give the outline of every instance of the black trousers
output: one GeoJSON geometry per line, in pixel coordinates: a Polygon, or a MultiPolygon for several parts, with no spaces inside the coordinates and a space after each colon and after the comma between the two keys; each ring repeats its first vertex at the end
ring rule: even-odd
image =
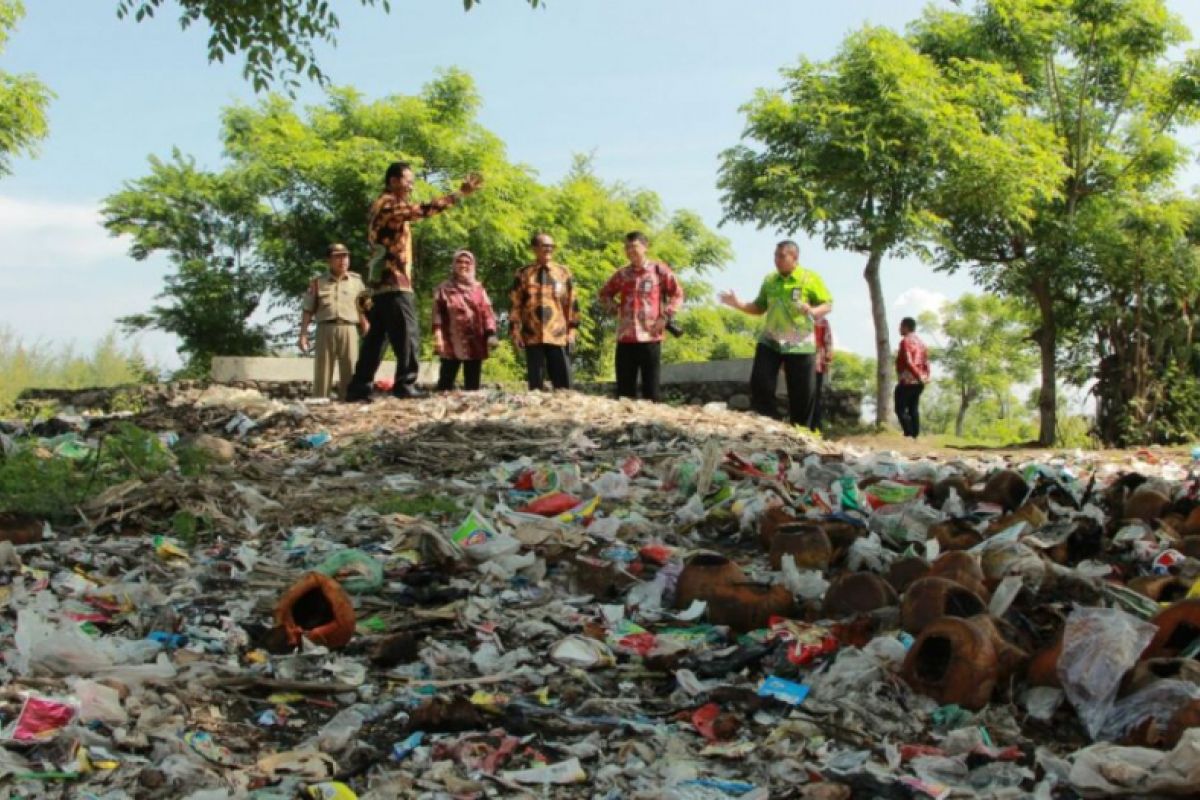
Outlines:
{"type": "Polygon", "coordinates": [[[660,376],[661,342],[644,342],[642,343],[618,343],[616,347],[615,365],[617,397],[637,398],[638,380],[640,373],[642,398],[656,402],[660,400],[660,376]]]}
{"type": "Polygon", "coordinates": [[[439,378],[437,386],[438,391],[452,391],[461,365],[463,369],[463,389],[469,391],[478,390],[481,385],[482,359],[466,360],[450,359],[442,358],[440,361],[439,378]]]}
{"type": "Polygon", "coordinates": [[[919,400],[924,388],[924,384],[898,384],[894,391],[894,401],[896,412],[904,435],[915,439],[919,436],[920,430],[919,400]]]}
{"type": "Polygon", "coordinates": [[[814,388],[814,354],[783,354],[761,343],[756,348],[750,383],[752,409],[765,416],[778,418],[775,397],[779,369],[783,367],[788,393],[789,418],[792,424],[809,425],[814,388]]]}
{"type": "Polygon", "coordinates": [[[404,396],[416,386],[419,368],[420,334],[414,298],[412,292],[393,292],[375,296],[368,318],[370,329],[362,341],[354,375],[347,392],[347,400],[363,400],[370,396],[375,374],[381,362],[385,343],[390,343],[397,361],[393,395],[404,396]]]}
{"type": "Polygon", "coordinates": [[[554,389],[571,389],[571,366],[566,347],[557,345],[537,344],[525,346],[527,373],[527,383],[530,390],[542,390],[547,373],[554,389]]]}
{"type": "Polygon", "coordinates": [[[823,396],[827,374],[823,372],[815,372],[811,405],[808,427],[814,431],[820,431],[823,423],[823,396]]]}

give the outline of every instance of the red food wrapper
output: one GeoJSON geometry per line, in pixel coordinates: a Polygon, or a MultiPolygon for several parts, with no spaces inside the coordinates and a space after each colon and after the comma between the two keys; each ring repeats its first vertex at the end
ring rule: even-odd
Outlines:
{"type": "Polygon", "coordinates": [[[576,507],[581,502],[577,497],[561,492],[554,492],[537,498],[519,510],[520,512],[549,517],[557,516],[576,507]]]}
{"type": "Polygon", "coordinates": [[[632,478],[639,474],[643,467],[643,462],[637,455],[631,455],[622,463],[621,470],[628,478],[632,478]]]}
{"type": "Polygon", "coordinates": [[[820,657],[836,652],[840,645],[838,638],[825,628],[779,617],[773,617],[769,620],[770,632],[769,637],[788,643],[786,655],[790,663],[797,665],[805,665],[811,663],[820,657]]]}
{"type": "Polygon", "coordinates": [[[716,742],[717,738],[714,728],[715,722],[720,713],[719,705],[710,702],[693,711],[691,722],[696,729],[706,740],[716,742]]]}
{"type": "Polygon", "coordinates": [[[639,550],[639,556],[644,560],[661,566],[667,563],[677,551],[677,549],[664,544],[650,544],[643,547],[639,550]]]}
{"type": "Polygon", "coordinates": [[[31,696],[26,699],[14,724],[9,738],[22,742],[44,742],[52,739],[75,718],[79,708],[71,704],[53,699],[31,696]]]}
{"type": "Polygon", "coordinates": [[[657,638],[654,633],[646,632],[625,635],[616,642],[616,649],[622,652],[644,657],[650,654],[655,648],[657,644],[657,638]]]}
{"type": "Polygon", "coordinates": [[[374,384],[375,389],[382,392],[389,392],[393,390],[394,386],[394,379],[390,378],[383,378],[375,381],[374,384]]]}
{"type": "Polygon", "coordinates": [[[932,745],[922,744],[904,744],[899,747],[902,762],[908,762],[917,757],[932,756],[940,756],[944,755],[944,751],[940,748],[932,745]]]}

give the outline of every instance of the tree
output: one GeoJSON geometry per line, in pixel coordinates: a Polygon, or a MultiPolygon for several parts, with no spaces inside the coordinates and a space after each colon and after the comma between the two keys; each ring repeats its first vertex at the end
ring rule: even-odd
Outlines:
{"type": "MultiPolygon", "coordinates": [[[[209,62],[223,62],[226,56],[244,53],[243,76],[253,84],[257,92],[279,84],[291,92],[299,85],[299,77],[306,77],[323,85],[329,80],[315,58],[314,45],[320,42],[335,44],[340,20],[327,1],[310,0],[174,0],[179,7],[179,24],[184,30],[199,22],[206,23],[211,31],[207,45],[209,62]]],[[[156,12],[169,4],[168,0],[117,0],[117,16],[121,19],[131,18],[137,22],[153,18],[156,12]]],[[[391,0],[358,0],[365,7],[375,7],[390,13],[391,0]]],[[[469,11],[482,0],[463,0],[464,10],[469,11]]],[[[543,0],[526,0],[535,9],[543,0]]]]}
{"type": "Polygon", "coordinates": [[[126,234],[132,237],[130,253],[138,261],[163,251],[175,269],[159,298],[170,302],[153,307],[149,312],[122,318],[119,322],[134,330],[156,328],[179,336],[187,375],[206,375],[213,355],[257,355],[264,352],[269,341],[266,325],[250,322],[272,282],[265,265],[256,255],[254,245],[265,214],[253,189],[235,172],[216,174],[197,169],[193,161],[175,150],[170,161],[150,158],[151,174],[126,184],[123,190],[105,199],[102,210],[105,227],[115,235],[126,234]]]}
{"type": "Polygon", "coordinates": [[[1200,371],[1200,353],[1196,333],[1200,318],[1200,264],[1196,255],[1200,237],[1200,202],[1174,194],[1126,193],[1116,198],[1090,204],[1079,214],[1079,225],[1088,230],[1089,283],[1084,292],[1084,317],[1090,321],[1071,341],[1064,360],[1067,374],[1079,386],[1093,381],[1097,404],[1096,432],[1105,444],[1121,446],[1142,442],[1168,443],[1191,439],[1200,429],[1200,390],[1194,378],[1200,371]]]}
{"type": "Polygon", "coordinates": [[[875,360],[850,351],[835,350],[829,374],[829,388],[835,391],[850,391],[863,402],[865,409],[869,409],[875,402],[876,366],[875,360]]]}
{"type": "Polygon", "coordinates": [[[985,396],[991,396],[996,402],[1000,416],[1007,416],[1013,386],[1030,380],[1035,372],[1036,360],[1031,348],[1029,318],[1018,305],[993,295],[965,295],[943,306],[940,319],[932,330],[938,345],[932,351],[932,360],[944,369],[946,389],[958,399],[953,433],[962,438],[968,409],[985,396]]]}
{"type": "MultiPolygon", "coordinates": [[[[650,236],[653,254],[675,266],[694,302],[708,291],[701,277],[730,259],[730,246],[690,211],[667,212],[655,193],[601,181],[586,158],[580,158],[566,177],[552,186],[540,183],[529,167],[509,162],[503,143],[477,121],[479,101],[473,81],[465,73],[449,70],[414,96],[395,96],[369,103],[351,89],[331,88],[325,104],[298,111],[291,102],[273,95],[255,106],[235,106],[224,111],[222,133],[228,164],[219,172],[202,172],[180,155],[165,164],[151,159],[151,175],[129,183],[104,203],[105,222],[114,233],[132,233],[135,259],[157,249],[169,254],[176,272],[167,282],[177,315],[194,311],[215,324],[195,333],[239,332],[247,337],[233,342],[211,338],[188,353],[211,353],[215,347],[266,348],[266,333],[248,322],[261,303],[278,314],[294,314],[306,284],[324,268],[323,254],[329,241],[343,241],[352,252],[352,268],[364,269],[368,256],[364,230],[368,206],[381,190],[384,171],[390,161],[408,160],[417,174],[416,198],[423,199],[443,193],[469,171],[485,175],[485,187],[450,212],[414,225],[414,286],[419,306],[427,309],[435,285],[446,278],[454,250],[466,246],[477,255],[477,271],[499,311],[505,309],[514,272],[530,260],[529,239],[536,230],[550,232],[559,244],[558,258],[573,270],[585,316],[575,361],[583,378],[606,376],[612,362],[611,322],[594,304],[595,294],[614,269],[624,263],[623,234],[638,228],[650,236]],[[212,293],[227,298],[214,309],[194,300],[212,293]],[[237,320],[218,316],[217,311],[239,308],[237,320]]],[[[141,322],[180,331],[179,319],[160,307],[141,322]]],[[[504,351],[489,367],[492,378],[500,368],[515,378],[516,362],[504,351]]]]}
{"type": "Polygon", "coordinates": [[[728,220],[750,221],[792,232],[820,233],[826,245],[866,255],[864,274],[870,292],[876,344],[876,422],[881,426],[889,419],[891,404],[891,345],[880,272],[884,256],[927,255],[927,246],[939,235],[947,209],[962,203],[1019,225],[1034,200],[1050,191],[1057,166],[1045,156],[1048,131],[1015,113],[1020,82],[995,67],[973,66],[944,71],[893,31],[869,27],[849,36],[831,62],[815,63],[802,59],[798,66],[783,70],[786,85],[782,91],[760,91],[743,109],[748,121],[744,135],[758,146],[739,145],[723,153],[719,180],[728,220]]]}
{"type": "Polygon", "coordinates": [[[1089,205],[1170,181],[1186,156],[1171,133],[1194,118],[1200,91],[1200,57],[1191,52],[1179,65],[1167,62],[1170,49],[1186,39],[1187,31],[1160,0],[981,0],[971,12],[930,10],[911,30],[916,46],[949,70],[968,64],[989,63],[1019,76],[1027,90],[1020,95],[1024,116],[1052,124],[1061,171],[1057,193],[1039,200],[1028,223],[1015,228],[1010,219],[968,208],[952,216],[944,231],[943,269],[968,268],[984,287],[1036,305],[1039,317],[1035,335],[1040,351],[1040,444],[1051,445],[1056,436],[1057,382],[1061,342],[1081,326],[1089,326],[1082,299],[1096,264],[1088,259],[1090,227],[1079,223],[1089,205]]]}
{"type": "MultiPolygon", "coordinates": [[[[26,74],[18,75],[0,71],[0,177],[11,173],[11,159],[20,154],[35,155],[37,151],[37,143],[46,137],[48,130],[46,110],[53,95],[36,77],[26,74]]],[[[24,14],[24,7],[20,0],[0,0],[0,53],[2,53],[10,32],[24,14]]]]}

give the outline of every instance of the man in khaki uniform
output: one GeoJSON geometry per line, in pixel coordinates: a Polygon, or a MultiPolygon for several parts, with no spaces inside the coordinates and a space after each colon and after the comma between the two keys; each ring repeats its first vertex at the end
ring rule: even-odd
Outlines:
{"type": "Polygon", "coordinates": [[[338,399],[344,400],[359,351],[359,333],[366,335],[368,328],[367,320],[359,308],[359,297],[367,291],[360,276],[350,270],[350,253],[343,244],[335,243],[328,247],[328,274],[312,279],[304,298],[299,338],[300,350],[309,351],[308,329],[311,321],[316,318],[317,330],[313,396],[321,398],[328,397],[332,385],[335,362],[338,369],[338,399]]]}

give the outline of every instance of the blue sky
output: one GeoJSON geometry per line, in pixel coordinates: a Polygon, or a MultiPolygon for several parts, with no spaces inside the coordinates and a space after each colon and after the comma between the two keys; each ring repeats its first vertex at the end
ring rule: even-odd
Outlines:
{"type": "MultiPolygon", "coordinates": [[[[547,181],[562,176],[576,153],[593,153],[599,175],[658,191],[669,208],[693,208],[713,227],[722,217],[715,181],[718,153],[738,141],[744,123],[738,109],[758,87],[778,85],[778,69],[800,57],[828,58],[846,33],[868,23],[900,28],[919,14],[926,0],[846,0],[840,3],[786,0],[548,0],[548,8],[534,11],[522,0],[487,0],[467,14],[458,0],[393,0],[391,15],[344,0],[334,3],[342,20],[338,46],[320,50],[321,64],[334,83],[353,85],[370,97],[416,92],[440,67],[459,66],[474,76],[483,98],[482,122],[506,142],[512,159],[529,164],[547,181]]],[[[161,285],[165,267],[161,259],[137,264],[97,225],[98,200],[146,171],[146,157],[179,148],[203,165],[219,166],[218,115],[224,105],[256,98],[240,75],[240,63],[207,64],[204,30],[180,31],[170,3],[155,19],[139,24],[115,19],[116,0],[26,0],[27,13],[0,59],[0,70],[36,73],[58,95],[50,110],[51,134],[37,159],[19,159],[12,176],[0,180],[0,242],[7,293],[4,320],[27,340],[72,341],[85,347],[112,328],[115,317],[147,309],[161,285]]],[[[833,320],[839,347],[870,354],[874,347],[861,257],[802,241],[802,262],[823,274],[836,300],[833,320]]],[[[972,289],[967,277],[938,275],[918,262],[891,260],[885,264],[884,285],[892,321],[972,289]]],[[[777,232],[729,224],[719,230],[732,241],[736,259],[711,283],[749,296],[769,269],[777,232]]],[[[170,336],[143,333],[139,346],[165,367],[179,364],[170,336]]],[[[1173,0],[1168,4],[1200,32],[1200,2],[1173,0]]],[[[304,86],[299,101],[319,102],[320,89],[304,86]]]]}

